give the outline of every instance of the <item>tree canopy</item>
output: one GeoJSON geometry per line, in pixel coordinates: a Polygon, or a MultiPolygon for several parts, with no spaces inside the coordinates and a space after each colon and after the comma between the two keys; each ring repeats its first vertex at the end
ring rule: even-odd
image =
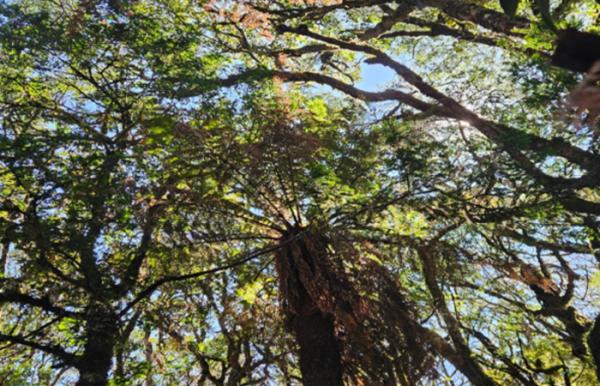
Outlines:
{"type": "Polygon", "coordinates": [[[579,386],[600,385],[600,129],[596,121],[600,113],[600,5],[597,1],[313,0],[6,0],[0,2],[0,385],[155,386],[163,385],[450,386],[579,386]]]}

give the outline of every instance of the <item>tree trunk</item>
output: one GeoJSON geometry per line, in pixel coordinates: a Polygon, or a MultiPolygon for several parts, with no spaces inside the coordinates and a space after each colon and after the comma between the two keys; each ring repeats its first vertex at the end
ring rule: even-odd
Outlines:
{"type": "Polygon", "coordinates": [[[105,305],[99,304],[95,304],[89,307],[88,314],[86,321],[86,343],[84,347],[84,352],[80,360],[78,368],[80,376],[76,386],[106,386],[108,382],[108,374],[112,364],[113,353],[117,338],[117,329],[116,317],[112,311],[105,305]]]}
{"type": "Polygon", "coordinates": [[[340,351],[338,342],[335,336],[333,318],[324,314],[311,304],[310,299],[307,299],[306,308],[306,312],[296,316],[292,324],[292,329],[300,349],[299,353],[300,365],[304,386],[343,386],[342,377],[342,368],[340,351]]]}
{"type": "Polygon", "coordinates": [[[319,259],[325,259],[327,243],[325,239],[316,234],[308,233],[302,236],[300,230],[295,230],[287,237],[293,237],[297,239],[292,241],[282,239],[287,245],[277,253],[277,266],[280,282],[280,288],[283,298],[283,309],[288,321],[288,326],[294,336],[299,348],[299,360],[304,386],[343,386],[342,373],[342,362],[340,350],[340,344],[335,334],[334,315],[321,308],[314,297],[319,293],[318,285],[328,285],[317,278],[325,277],[319,266],[319,259]],[[313,296],[306,288],[312,288],[313,296]]]}

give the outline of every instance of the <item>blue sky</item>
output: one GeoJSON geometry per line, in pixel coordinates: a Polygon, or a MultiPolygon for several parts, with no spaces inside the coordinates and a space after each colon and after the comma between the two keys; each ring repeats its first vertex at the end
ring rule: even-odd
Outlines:
{"type": "Polygon", "coordinates": [[[357,87],[367,91],[379,91],[383,89],[389,82],[395,78],[395,73],[390,69],[382,65],[376,64],[369,64],[363,63],[361,66],[361,72],[362,76],[361,80],[357,83],[357,87]]]}

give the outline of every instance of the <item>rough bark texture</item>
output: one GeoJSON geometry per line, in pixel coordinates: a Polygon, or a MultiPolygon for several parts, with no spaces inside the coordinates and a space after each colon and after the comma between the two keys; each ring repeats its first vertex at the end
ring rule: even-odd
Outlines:
{"type": "MultiPolygon", "coordinates": [[[[277,254],[277,265],[280,278],[280,287],[283,298],[283,308],[289,324],[289,328],[293,334],[299,347],[300,368],[304,386],[343,386],[342,375],[342,362],[339,343],[335,334],[334,315],[324,310],[322,305],[318,304],[318,299],[312,299],[319,291],[316,287],[321,280],[313,278],[324,278],[324,273],[317,268],[323,263],[318,260],[325,258],[326,241],[317,235],[304,235],[301,230],[295,230],[284,238],[291,237],[296,238],[277,254]]],[[[321,283],[327,285],[326,280],[321,283]]]]}
{"type": "Polygon", "coordinates": [[[342,377],[341,357],[338,343],[334,333],[334,324],[331,316],[325,315],[314,307],[310,299],[306,296],[306,312],[296,316],[292,324],[293,333],[300,348],[299,356],[300,360],[300,367],[304,386],[343,386],[342,377]]]}
{"type": "Polygon", "coordinates": [[[105,306],[100,304],[96,304],[89,308],[86,323],[86,343],[84,348],[84,352],[79,362],[78,368],[80,376],[76,386],[106,386],[108,382],[108,374],[112,364],[113,353],[117,338],[116,316],[105,306]]]}

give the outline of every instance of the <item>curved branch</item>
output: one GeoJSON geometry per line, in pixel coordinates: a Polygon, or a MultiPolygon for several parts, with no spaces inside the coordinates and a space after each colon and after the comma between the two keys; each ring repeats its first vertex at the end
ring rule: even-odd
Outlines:
{"type": "Polygon", "coordinates": [[[27,305],[38,308],[56,315],[67,317],[77,318],[81,317],[81,314],[71,311],[66,310],[51,303],[48,298],[38,298],[15,291],[4,291],[0,293],[0,304],[5,303],[15,303],[23,305],[27,305]]]}
{"type": "Polygon", "coordinates": [[[219,272],[240,266],[258,257],[275,251],[290,243],[303,235],[306,231],[303,231],[283,242],[277,244],[251,253],[228,264],[206,270],[182,275],[170,275],[162,277],[151,284],[143,290],[130,302],[126,306],[119,314],[121,316],[142,300],[149,296],[161,286],[168,283],[193,279],[210,274],[219,272]]]}
{"type": "Polygon", "coordinates": [[[74,354],[70,353],[66,351],[61,347],[56,345],[47,344],[43,344],[31,341],[22,336],[16,335],[12,335],[0,334],[0,341],[5,341],[39,350],[52,355],[58,358],[66,364],[70,366],[77,366],[78,361],[78,357],[74,354]]]}

